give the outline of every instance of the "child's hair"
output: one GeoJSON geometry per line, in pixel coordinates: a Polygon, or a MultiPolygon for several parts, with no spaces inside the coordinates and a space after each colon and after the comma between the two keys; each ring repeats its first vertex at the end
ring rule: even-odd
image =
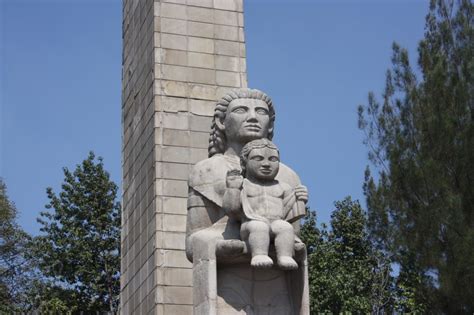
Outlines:
{"type": "Polygon", "coordinates": [[[261,138],[263,139],[259,139],[248,142],[242,149],[240,155],[240,161],[242,170],[242,174],[245,176],[247,161],[248,161],[248,157],[251,151],[255,149],[266,148],[264,147],[268,148],[273,149],[277,151],[279,156],[279,151],[275,144],[271,141],[265,138],[261,138]]]}

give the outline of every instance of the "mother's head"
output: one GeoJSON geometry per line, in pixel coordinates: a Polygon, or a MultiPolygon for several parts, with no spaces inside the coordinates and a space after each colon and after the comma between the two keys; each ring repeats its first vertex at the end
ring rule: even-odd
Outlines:
{"type": "Polygon", "coordinates": [[[212,122],[208,151],[209,157],[226,151],[229,141],[236,141],[242,144],[255,139],[264,138],[272,139],[275,116],[274,108],[271,99],[264,93],[255,89],[242,88],[230,92],[220,99],[216,105],[212,122]]]}

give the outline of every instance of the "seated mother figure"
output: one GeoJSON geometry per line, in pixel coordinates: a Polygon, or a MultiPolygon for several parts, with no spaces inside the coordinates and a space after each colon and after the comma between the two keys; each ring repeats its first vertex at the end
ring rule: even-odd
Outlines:
{"type": "MultiPolygon", "coordinates": [[[[196,254],[203,258],[210,258],[209,255],[215,256],[216,246],[223,256],[240,254],[244,249],[244,244],[240,241],[234,241],[240,239],[240,223],[228,217],[222,208],[223,198],[226,187],[226,175],[229,170],[241,169],[239,155],[244,145],[252,140],[264,138],[271,140],[273,136],[275,116],[275,112],[271,99],[264,93],[258,90],[244,88],[230,92],[217,102],[212,123],[209,144],[209,158],[199,162],[192,169],[189,180],[189,189],[186,238],[186,255],[191,262],[196,254]],[[222,242],[224,248],[219,248],[218,242],[222,240],[235,240],[222,242]],[[194,253],[195,249],[202,253],[194,253]]],[[[288,184],[294,189],[297,200],[307,202],[307,192],[305,187],[301,185],[297,174],[282,163],[276,179],[288,184]]],[[[292,212],[286,219],[289,222],[295,222],[305,215],[304,209],[296,213],[292,212]]],[[[299,222],[293,225],[298,228],[299,222]]]]}

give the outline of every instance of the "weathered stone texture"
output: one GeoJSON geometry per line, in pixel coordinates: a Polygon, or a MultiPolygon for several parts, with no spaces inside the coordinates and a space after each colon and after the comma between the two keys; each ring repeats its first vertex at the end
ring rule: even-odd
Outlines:
{"type": "Polygon", "coordinates": [[[122,101],[123,144],[122,151],[123,185],[122,242],[121,287],[121,311],[127,315],[135,312],[148,313],[153,309],[153,304],[145,302],[154,298],[152,271],[155,265],[154,256],[154,224],[149,222],[154,222],[154,177],[150,173],[154,173],[154,158],[153,115],[154,111],[153,100],[153,14],[154,3],[152,0],[139,1],[131,1],[125,0],[123,10],[124,15],[123,32],[123,78],[122,101]]]}
{"type": "Polygon", "coordinates": [[[231,88],[247,86],[246,71],[242,0],[123,0],[123,44],[122,133],[123,202],[121,286],[121,313],[126,314],[192,314],[192,296],[191,265],[186,258],[184,251],[184,240],[188,173],[193,164],[207,157],[208,138],[215,101],[231,88]]]}

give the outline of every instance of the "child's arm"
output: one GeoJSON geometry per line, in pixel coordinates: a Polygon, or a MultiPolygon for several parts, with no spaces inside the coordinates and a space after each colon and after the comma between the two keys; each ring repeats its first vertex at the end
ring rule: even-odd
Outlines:
{"type": "Polygon", "coordinates": [[[241,195],[241,189],[243,181],[243,177],[238,170],[231,170],[227,172],[226,181],[226,190],[223,197],[223,205],[222,207],[228,216],[233,218],[240,219],[242,214],[241,195]]]}

